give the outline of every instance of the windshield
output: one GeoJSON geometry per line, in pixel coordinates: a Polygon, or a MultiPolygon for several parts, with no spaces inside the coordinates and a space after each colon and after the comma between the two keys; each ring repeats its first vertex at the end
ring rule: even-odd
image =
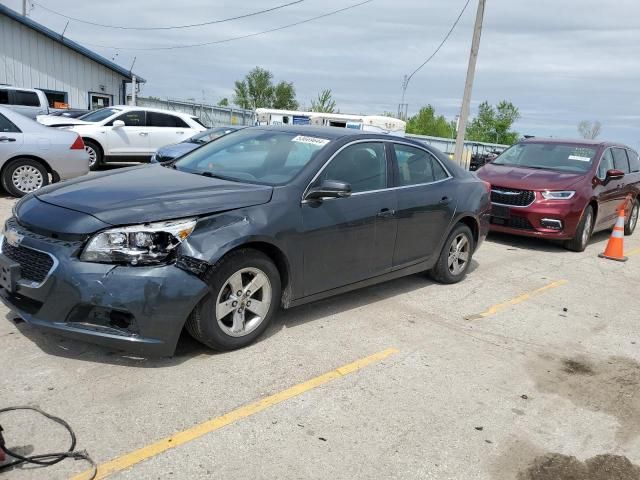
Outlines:
{"type": "Polygon", "coordinates": [[[98,110],[93,111],[79,117],[79,119],[89,122],[98,122],[106,119],[116,113],[119,113],[121,110],[113,108],[103,108],[98,110]]]}
{"type": "Polygon", "coordinates": [[[197,134],[184,141],[186,142],[200,144],[204,144],[209,142],[235,130],[236,129],[231,128],[221,127],[222,128],[211,129],[197,134]]]}
{"type": "Polygon", "coordinates": [[[491,163],[494,165],[500,165],[569,172],[584,173],[589,171],[596,153],[596,148],[577,145],[553,143],[522,143],[512,146],[491,163]]]}
{"type": "Polygon", "coordinates": [[[176,169],[191,173],[209,175],[231,180],[272,185],[287,183],[330,141],[325,138],[300,135],[294,133],[251,128],[231,133],[184,156],[174,165],[176,169]]]}

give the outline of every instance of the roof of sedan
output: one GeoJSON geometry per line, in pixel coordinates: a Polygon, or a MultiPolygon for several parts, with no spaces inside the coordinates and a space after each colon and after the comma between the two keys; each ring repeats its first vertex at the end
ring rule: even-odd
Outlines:
{"type": "Polygon", "coordinates": [[[318,135],[325,138],[333,140],[347,136],[366,135],[376,136],[385,135],[383,134],[376,134],[372,132],[365,132],[358,130],[341,127],[332,127],[303,125],[284,125],[282,126],[257,126],[253,128],[275,131],[279,131],[304,135],[318,135]]]}
{"type": "Polygon", "coordinates": [[[617,146],[626,147],[626,145],[618,142],[614,142],[595,139],[550,138],[546,137],[530,137],[521,141],[521,143],[538,143],[561,144],[566,144],[590,146],[617,146]]]}

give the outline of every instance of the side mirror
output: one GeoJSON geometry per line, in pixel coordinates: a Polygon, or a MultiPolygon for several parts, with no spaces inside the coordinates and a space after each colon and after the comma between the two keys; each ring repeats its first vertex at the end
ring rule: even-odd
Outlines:
{"type": "Polygon", "coordinates": [[[113,127],[116,128],[120,128],[125,126],[125,122],[121,120],[115,120],[113,123],[113,127]]]}
{"type": "Polygon", "coordinates": [[[606,181],[616,180],[619,179],[623,178],[626,174],[621,170],[615,169],[611,169],[607,171],[606,176],[606,181]]]}
{"type": "Polygon", "coordinates": [[[313,187],[308,191],[305,197],[305,200],[320,200],[324,198],[345,198],[350,196],[352,192],[351,185],[345,182],[330,180],[324,180],[319,186],[313,187]]]}

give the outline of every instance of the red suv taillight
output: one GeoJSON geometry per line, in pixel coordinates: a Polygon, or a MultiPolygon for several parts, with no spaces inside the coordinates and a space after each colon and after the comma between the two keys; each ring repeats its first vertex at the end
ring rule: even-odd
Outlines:
{"type": "Polygon", "coordinates": [[[82,138],[78,135],[76,139],[69,149],[74,150],[83,150],[85,149],[85,145],[82,138]]]}

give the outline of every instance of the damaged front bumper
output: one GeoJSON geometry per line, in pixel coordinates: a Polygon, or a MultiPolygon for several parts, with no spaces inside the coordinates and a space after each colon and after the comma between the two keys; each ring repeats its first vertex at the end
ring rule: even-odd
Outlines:
{"type": "MultiPolygon", "coordinates": [[[[0,300],[29,324],[69,337],[145,356],[172,355],[185,322],[192,310],[208,291],[207,285],[195,275],[173,265],[146,267],[120,266],[83,262],[77,258],[82,243],[61,241],[22,231],[21,244],[7,247],[7,251],[0,254],[0,300]],[[50,267],[44,278],[25,278],[20,272],[28,267],[13,268],[13,279],[10,269],[21,262],[29,266],[28,276],[37,276],[39,271],[33,267],[40,262],[50,267]],[[42,254],[51,257],[51,262],[41,262],[42,254]]],[[[1,239],[3,248],[7,240],[1,239]]]]}

